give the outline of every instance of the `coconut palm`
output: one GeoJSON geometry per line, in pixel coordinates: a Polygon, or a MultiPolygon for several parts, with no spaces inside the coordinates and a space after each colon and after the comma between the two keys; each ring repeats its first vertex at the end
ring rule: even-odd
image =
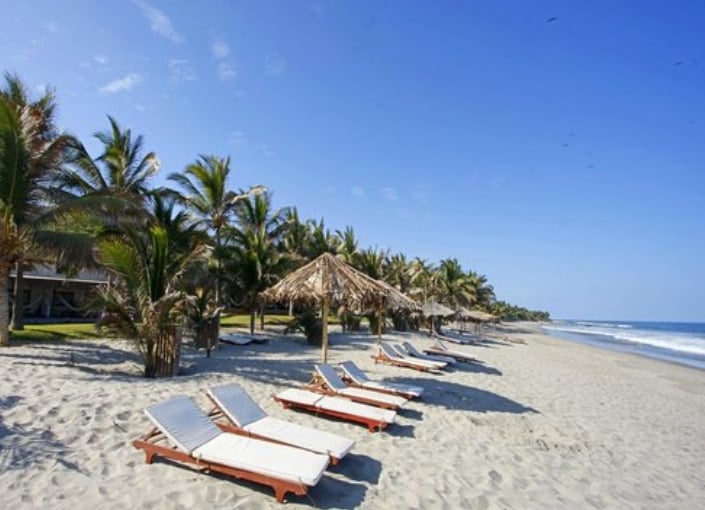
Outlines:
{"type": "Polygon", "coordinates": [[[16,270],[13,313],[13,329],[22,329],[23,306],[22,293],[23,270],[36,244],[37,234],[43,225],[40,220],[46,216],[49,200],[47,175],[64,160],[67,147],[72,139],[67,135],[58,133],[55,123],[55,100],[53,92],[47,92],[35,102],[31,100],[25,86],[16,75],[5,74],[5,88],[0,89],[0,339],[0,345],[7,345],[9,341],[8,290],[9,273],[12,267],[16,270]]]}
{"type": "Polygon", "coordinates": [[[65,168],[54,176],[54,183],[57,187],[78,197],[89,195],[100,195],[119,196],[132,199],[143,199],[148,194],[150,180],[159,169],[160,162],[154,152],[144,153],[144,138],[140,135],[134,138],[129,128],[123,129],[113,117],[108,116],[110,127],[107,131],[96,132],[94,136],[102,145],[102,153],[94,160],[81,142],[74,143],[71,166],[65,168]]]}
{"type": "Polygon", "coordinates": [[[339,249],[338,254],[342,259],[342,260],[351,265],[355,266],[356,260],[360,253],[357,239],[352,226],[346,226],[344,231],[336,230],[336,234],[339,239],[339,249]]]}
{"type": "Polygon", "coordinates": [[[326,228],[323,218],[317,222],[314,220],[308,220],[307,224],[309,228],[308,243],[306,251],[306,258],[311,261],[324,253],[328,253],[337,254],[340,247],[340,240],[336,235],[332,234],[328,228],[326,228]]]}
{"type": "MultiPolygon", "coordinates": [[[[254,334],[255,316],[259,304],[258,297],[259,293],[276,282],[281,274],[288,268],[289,258],[278,248],[288,226],[287,217],[289,212],[287,208],[272,210],[270,193],[264,192],[239,201],[235,209],[238,226],[228,230],[232,241],[226,248],[228,255],[226,266],[232,293],[240,296],[238,300],[250,311],[250,332],[254,334]]],[[[260,327],[263,328],[264,314],[262,309],[260,327]]]]}
{"type": "Polygon", "coordinates": [[[441,261],[438,267],[439,283],[440,290],[439,301],[444,303],[454,309],[471,306],[476,300],[475,288],[471,279],[464,271],[456,258],[448,258],[441,261]]]}
{"type": "Polygon", "coordinates": [[[265,188],[261,186],[255,186],[246,191],[237,193],[228,189],[227,181],[230,174],[230,157],[221,158],[213,155],[201,155],[195,162],[187,166],[183,173],[173,173],[169,175],[168,179],[178,184],[184,191],[180,196],[183,202],[207,228],[214,235],[216,271],[215,280],[215,296],[216,306],[220,306],[221,298],[222,230],[230,224],[233,209],[238,201],[250,195],[262,192],[265,188]]]}
{"type": "Polygon", "coordinates": [[[188,221],[183,213],[176,212],[169,204],[160,203],[154,206],[158,213],[146,228],[139,229],[132,225],[122,225],[121,233],[98,242],[97,258],[114,279],[114,283],[99,289],[104,314],[100,324],[125,337],[134,341],[143,361],[145,378],[164,374],[159,373],[161,348],[166,339],[164,334],[189,305],[189,296],[179,288],[180,280],[190,267],[205,260],[208,251],[203,243],[203,235],[188,221]]]}

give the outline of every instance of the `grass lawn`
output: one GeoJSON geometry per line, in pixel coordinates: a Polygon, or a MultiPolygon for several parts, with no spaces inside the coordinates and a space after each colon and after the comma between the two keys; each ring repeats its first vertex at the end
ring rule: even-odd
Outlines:
{"type": "Polygon", "coordinates": [[[93,323],[62,323],[58,324],[37,324],[25,325],[24,331],[10,331],[11,341],[21,341],[25,342],[40,341],[50,341],[74,339],[91,339],[100,337],[93,323]]]}
{"type": "MultiPolygon", "coordinates": [[[[84,340],[105,337],[97,332],[93,323],[58,323],[56,324],[35,324],[25,325],[24,331],[10,331],[12,342],[27,342],[69,340],[84,340]]],[[[250,318],[248,314],[234,314],[221,316],[221,327],[239,327],[248,328],[250,318]]],[[[285,314],[265,315],[265,325],[286,325],[293,318],[285,314]]],[[[330,324],[339,324],[338,318],[330,317],[330,324]]],[[[256,327],[259,328],[259,318],[257,318],[256,327]]]]}

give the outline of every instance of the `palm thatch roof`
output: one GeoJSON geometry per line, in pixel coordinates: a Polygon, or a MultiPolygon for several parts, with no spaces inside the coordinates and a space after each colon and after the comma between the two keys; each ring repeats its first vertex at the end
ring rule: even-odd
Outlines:
{"type": "Polygon", "coordinates": [[[468,310],[461,307],[456,313],[457,317],[462,320],[467,320],[475,322],[489,322],[493,321],[497,319],[497,317],[489,313],[477,310],[468,310]]]}
{"type": "Polygon", "coordinates": [[[375,307],[381,315],[383,307],[395,309],[407,308],[412,309],[419,307],[416,303],[390,285],[374,279],[355,269],[329,253],[324,253],[316,259],[288,275],[278,283],[260,294],[264,301],[285,301],[289,300],[300,303],[320,306],[323,321],[322,356],[323,361],[327,362],[328,326],[328,317],[329,307],[334,304],[343,305],[350,309],[362,310],[375,307]]]}
{"type": "Polygon", "coordinates": [[[451,309],[439,303],[435,302],[427,302],[420,308],[424,316],[429,317],[437,316],[438,317],[444,317],[452,315],[456,313],[451,309]]]}
{"type": "Polygon", "coordinates": [[[262,293],[261,297],[266,301],[292,301],[303,304],[316,305],[322,305],[325,299],[330,305],[336,303],[352,309],[363,309],[380,304],[390,292],[388,287],[350,266],[330,253],[325,253],[288,275],[275,285],[262,293]]]}

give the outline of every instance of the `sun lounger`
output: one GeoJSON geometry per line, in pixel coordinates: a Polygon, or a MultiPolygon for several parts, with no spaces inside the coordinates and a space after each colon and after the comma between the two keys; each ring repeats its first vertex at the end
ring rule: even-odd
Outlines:
{"type": "Polygon", "coordinates": [[[207,394],[216,407],[209,415],[213,418],[226,418],[229,423],[224,423],[218,419],[215,423],[224,431],[289,445],[329,456],[332,464],[336,464],[354,447],[354,441],[344,437],[268,416],[260,406],[236,383],[208,389],[207,394]]]}
{"type": "Polygon", "coordinates": [[[432,353],[436,353],[455,358],[459,361],[470,362],[478,362],[480,361],[466,353],[459,351],[450,349],[438,338],[433,338],[431,347],[424,349],[424,352],[434,354],[432,353]]]}
{"type": "Polygon", "coordinates": [[[384,342],[380,343],[380,350],[378,355],[372,357],[376,362],[380,362],[402,367],[411,368],[422,371],[439,371],[446,365],[435,362],[430,362],[401,355],[392,348],[392,346],[384,342]]]}
{"type": "Polygon", "coordinates": [[[396,383],[380,382],[369,379],[365,373],[351,361],[346,361],[339,364],[344,373],[344,380],[349,384],[371,390],[389,394],[400,395],[406,398],[420,398],[424,391],[423,387],[396,383]]]}
{"type": "Polygon", "coordinates": [[[435,364],[440,368],[444,368],[449,364],[445,361],[434,360],[427,358],[421,358],[413,356],[409,353],[405,347],[400,344],[392,344],[392,347],[399,356],[408,360],[419,361],[423,361],[427,363],[435,364]]]}
{"type": "Polygon", "coordinates": [[[316,382],[309,387],[315,391],[331,395],[347,398],[353,401],[384,408],[397,410],[409,401],[407,399],[396,395],[382,394],[381,393],[354,387],[350,387],[342,380],[331,366],[327,364],[315,364],[316,376],[316,382]]]}
{"type": "Polygon", "coordinates": [[[409,355],[422,360],[430,361],[443,362],[449,364],[456,364],[456,359],[448,356],[437,355],[433,355],[425,354],[421,352],[412,344],[408,342],[404,342],[403,347],[409,355]]]}
{"type": "Polygon", "coordinates": [[[146,451],[146,464],[151,464],[155,456],[161,457],[210,471],[258,483],[272,487],[277,501],[282,503],[286,494],[306,495],[309,488],[316,485],[328,465],[328,457],[292,447],[221,431],[197,405],[190,397],[179,396],[148,407],[145,412],[156,428],[146,436],[133,442],[134,447],[146,451]],[[173,446],[158,444],[165,440],[173,446]]]}
{"type": "Polygon", "coordinates": [[[345,398],[324,395],[303,389],[291,388],[273,396],[275,400],[281,403],[284,408],[293,408],[306,410],[317,414],[330,416],[349,421],[365,424],[371,432],[384,429],[395,420],[396,412],[388,409],[383,409],[372,406],[351,401],[345,398]]]}
{"type": "Polygon", "coordinates": [[[266,343],[269,339],[261,337],[256,337],[238,333],[224,333],[219,336],[219,341],[227,344],[240,346],[243,345],[247,345],[253,343],[257,344],[266,343]]]}

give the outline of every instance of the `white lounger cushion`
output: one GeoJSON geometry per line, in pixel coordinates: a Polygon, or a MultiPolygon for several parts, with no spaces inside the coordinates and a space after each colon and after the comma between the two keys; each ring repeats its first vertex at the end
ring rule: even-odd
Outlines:
{"type": "Polygon", "coordinates": [[[256,435],[262,436],[308,450],[329,455],[337,459],[341,459],[352,449],[355,444],[353,440],[334,434],[271,417],[265,417],[244,427],[244,430],[256,435]]]}
{"type": "Polygon", "coordinates": [[[336,393],[340,395],[352,398],[367,399],[398,407],[401,407],[409,401],[401,396],[381,394],[380,393],[360,388],[350,387],[346,387],[346,388],[336,393]]]}
{"type": "Polygon", "coordinates": [[[354,441],[338,435],[303,426],[268,416],[238,384],[230,384],[209,389],[208,393],[225,415],[239,427],[248,432],[276,441],[320,453],[324,453],[339,459],[346,455],[354,446],[354,441]]]}
{"type": "Polygon", "coordinates": [[[410,394],[419,397],[423,394],[424,388],[417,386],[396,383],[380,382],[371,380],[360,368],[351,361],[345,361],[340,364],[341,367],[348,376],[357,384],[366,388],[401,392],[410,394]]]}
{"type": "Polygon", "coordinates": [[[319,394],[306,390],[291,388],[278,394],[277,397],[283,400],[298,403],[323,409],[362,417],[387,423],[393,423],[396,416],[396,412],[392,410],[382,409],[369,405],[357,403],[344,398],[328,396],[323,396],[319,394]]]}
{"type": "Polygon", "coordinates": [[[428,355],[421,352],[412,344],[408,342],[404,342],[403,346],[409,354],[420,359],[431,361],[436,361],[451,364],[457,363],[455,359],[451,357],[439,355],[428,355]]]}
{"type": "Polygon", "coordinates": [[[388,344],[382,342],[381,348],[385,355],[391,359],[406,363],[406,364],[423,368],[436,369],[442,368],[447,365],[445,363],[435,362],[412,358],[401,354],[388,344]]]}
{"type": "Polygon", "coordinates": [[[331,366],[326,364],[316,364],[315,369],[325,382],[328,387],[338,395],[345,396],[351,398],[365,399],[372,400],[385,404],[400,407],[409,402],[402,397],[390,395],[386,395],[371,391],[358,388],[351,388],[346,385],[331,366]]]}
{"type": "Polygon", "coordinates": [[[321,477],[328,464],[329,457],[292,447],[232,434],[224,433],[194,450],[192,454],[195,458],[208,462],[217,463],[279,479],[311,486],[315,485],[321,477]]]}
{"type": "Polygon", "coordinates": [[[443,353],[447,353],[448,356],[452,356],[458,358],[476,361],[474,357],[467,353],[451,349],[449,349],[446,345],[442,343],[440,339],[434,338],[433,342],[436,348],[435,352],[443,353]]]}
{"type": "Polygon", "coordinates": [[[223,433],[220,430],[189,396],[177,396],[167,400],[150,406],[145,409],[145,413],[155,426],[161,430],[176,447],[185,452],[189,453],[223,433]]]}

